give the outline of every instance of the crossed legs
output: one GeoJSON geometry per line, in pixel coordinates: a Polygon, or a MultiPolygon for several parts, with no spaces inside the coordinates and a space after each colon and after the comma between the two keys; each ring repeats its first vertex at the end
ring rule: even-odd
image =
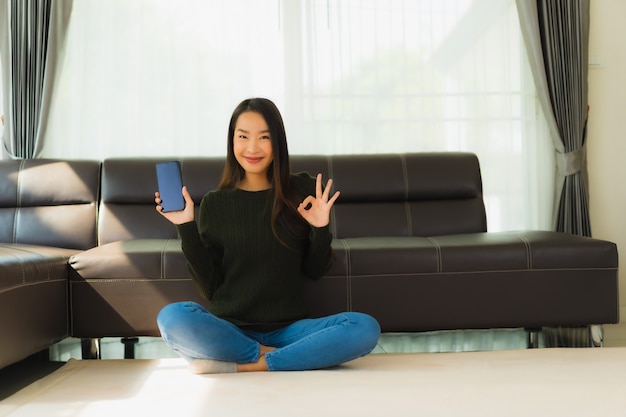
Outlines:
{"type": "Polygon", "coordinates": [[[380,332],[380,328],[376,320],[366,314],[351,312],[342,313],[322,318],[301,320],[277,330],[264,333],[242,329],[225,320],[218,318],[195,302],[181,302],[171,304],[163,308],[158,317],[158,324],[164,339],[171,348],[188,361],[192,372],[201,373],[263,371],[285,371],[327,368],[352,360],[370,353],[376,345],[380,332]]]}

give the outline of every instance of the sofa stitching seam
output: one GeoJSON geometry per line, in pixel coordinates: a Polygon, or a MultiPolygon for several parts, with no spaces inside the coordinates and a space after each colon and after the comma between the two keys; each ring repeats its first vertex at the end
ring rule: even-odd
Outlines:
{"type": "MultiPolygon", "coordinates": [[[[337,233],[336,229],[337,225],[335,211],[334,207],[332,207],[331,210],[330,214],[331,218],[331,232],[335,237],[337,233]]],[[[333,178],[333,173],[331,156],[327,156],[326,159],[327,160],[328,178],[333,178]]]]}
{"type": "Polygon", "coordinates": [[[166,249],[170,239],[166,239],[164,242],[161,252],[160,261],[160,280],[163,280],[165,277],[165,259],[166,249]]]}
{"type": "MultiPolygon", "coordinates": [[[[349,277],[353,279],[361,277],[371,277],[384,275],[386,277],[398,277],[430,275],[435,273],[445,275],[497,273],[516,273],[529,270],[525,269],[493,269],[469,271],[450,271],[446,272],[440,271],[429,271],[417,272],[395,273],[371,274],[354,274],[350,273],[349,277]]],[[[74,286],[79,285],[89,285],[93,283],[137,282],[138,283],[155,281],[157,279],[151,278],[89,278],[78,281],[71,281],[70,285],[74,286]]],[[[618,267],[590,267],[586,268],[572,267],[567,268],[542,268],[534,269],[531,271],[548,272],[583,271],[617,271],[618,267]]],[[[175,282],[192,281],[192,278],[167,278],[160,281],[175,282]]],[[[324,275],[323,279],[344,279],[348,276],[332,275],[324,275]]],[[[44,282],[54,282],[52,281],[41,281],[44,282]]]]}
{"type": "Polygon", "coordinates": [[[88,278],[77,281],[72,281],[70,285],[78,285],[98,283],[117,283],[121,282],[130,283],[140,283],[160,281],[163,282],[183,282],[187,281],[191,282],[193,280],[190,278],[167,278],[163,279],[155,278],[88,278]]]}
{"type": "Polygon", "coordinates": [[[442,256],[441,249],[438,243],[434,238],[430,237],[426,237],[426,239],[430,241],[434,246],[436,251],[437,257],[437,271],[435,272],[439,273],[443,272],[442,261],[442,256]]]}
{"type": "MultiPolygon", "coordinates": [[[[450,271],[446,272],[440,271],[435,271],[396,273],[366,274],[361,274],[351,275],[351,278],[360,278],[381,276],[390,277],[396,277],[400,278],[410,276],[422,276],[435,274],[442,275],[457,275],[490,274],[494,273],[498,274],[507,273],[517,273],[527,271],[527,269],[503,269],[501,270],[493,269],[487,270],[463,271],[450,271]]],[[[577,271],[606,271],[617,270],[617,268],[580,268],[573,267],[569,268],[545,268],[533,269],[534,272],[554,272],[577,271]]],[[[323,278],[329,278],[327,275],[323,278]]]]}
{"type": "Polygon", "coordinates": [[[24,169],[25,159],[20,161],[17,172],[16,191],[16,200],[15,217],[13,223],[12,239],[13,243],[17,243],[17,231],[21,209],[22,204],[21,193],[22,173],[24,169]]]}
{"type": "Polygon", "coordinates": [[[63,278],[58,279],[30,282],[31,281],[27,282],[26,281],[17,285],[14,285],[10,286],[0,289],[0,294],[8,292],[17,289],[26,287],[30,287],[38,285],[63,282],[67,282],[67,279],[63,278]]]}
{"type": "Polygon", "coordinates": [[[516,232],[516,237],[522,241],[525,246],[526,252],[526,261],[527,267],[529,270],[533,270],[532,253],[530,249],[530,242],[524,237],[520,234],[516,232]]]}
{"type": "Polygon", "coordinates": [[[344,247],[346,254],[346,281],[347,301],[347,305],[348,311],[352,311],[352,293],[351,282],[352,274],[351,267],[350,250],[349,246],[345,240],[341,239],[342,246],[344,247]]]}
{"type": "Polygon", "coordinates": [[[409,201],[409,183],[408,170],[405,155],[400,155],[402,169],[403,173],[404,195],[404,199],[405,213],[407,221],[407,236],[413,236],[412,222],[409,201]]]}

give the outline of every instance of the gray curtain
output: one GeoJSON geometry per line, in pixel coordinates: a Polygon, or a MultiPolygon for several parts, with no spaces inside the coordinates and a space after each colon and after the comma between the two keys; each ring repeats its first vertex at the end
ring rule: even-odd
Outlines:
{"type": "Polygon", "coordinates": [[[35,158],[41,149],[51,97],[56,63],[60,60],[64,36],[69,18],[72,0],[1,0],[0,5],[0,56],[2,63],[3,102],[5,122],[3,137],[3,157],[14,158],[35,158]]]}
{"type": "Polygon", "coordinates": [[[521,27],[539,96],[554,142],[557,170],[554,221],[554,230],[591,237],[591,230],[589,214],[586,145],[586,128],[588,113],[588,87],[587,82],[588,64],[589,14],[589,0],[516,0],[521,27]]]}

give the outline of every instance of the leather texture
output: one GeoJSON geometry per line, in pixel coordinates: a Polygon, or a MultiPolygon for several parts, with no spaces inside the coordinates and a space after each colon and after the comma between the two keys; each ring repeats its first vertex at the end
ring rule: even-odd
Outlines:
{"type": "Polygon", "coordinates": [[[79,249],[87,249],[96,245],[96,213],[100,181],[100,163],[96,161],[36,160],[2,160],[0,166],[0,241],[79,249]]]}
{"type": "MultiPolygon", "coordinates": [[[[322,280],[311,284],[308,293],[313,316],[348,310],[367,312],[377,317],[384,331],[420,331],[444,329],[573,325],[616,322],[618,318],[617,283],[617,249],[614,243],[551,232],[531,231],[488,233],[484,206],[479,162],[475,155],[468,153],[420,153],[379,155],[292,156],[291,169],[332,178],[341,195],[330,214],[335,262],[322,280]]],[[[100,247],[80,253],[71,258],[72,334],[77,337],[158,335],[154,317],[166,303],[188,299],[199,301],[188,276],[174,227],[154,211],[153,194],[156,187],[153,171],[158,158],[112,159],[104,161],[99,226],[100,247]]],[[[218,184],[223,166],[223,158],[182,158],[183,179],[196,202],[218,184]]]]}
{"type": "Polygon", "coordinates": [[[96,214],[100,182],[100,161],[22,160],[1,160],[0,165],[0,243],[0,348],[0,367],[13,363],[46,348],[69,335],[68,260],[71,255],[96,245],[96,214]]]}

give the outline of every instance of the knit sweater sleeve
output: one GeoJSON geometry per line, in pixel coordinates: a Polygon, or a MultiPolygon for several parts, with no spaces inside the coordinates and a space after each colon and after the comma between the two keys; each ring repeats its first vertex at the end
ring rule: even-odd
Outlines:
{"type": "Polygon", "coordinates": [[[309,246],[303,260],[303,271],[305,275],[314,280],[319,280],[330,267],[333,259],[331,245],[332,237],[329,226],[319,228],[312,227],[309,236],[309,246]]]}
{"type": "MultiPolygon", "coordinates": [[[[191,275],[194,286],[201,296],[210,301],[211,301],[214,293],[218,287],[222,284],[224,276],[223,271],[221,266],[222,250],[206,241],[201,238],[197,222],[193,221],[176,226],[181,240],[182,249],[187,261],[187,265],[191,275]]],[[[201,203],[200,212],[202,212],[204,204],[204,199],[201,203]]]]}
{"type": "MultiPolygon", "coordinates": [[[[308,236],[308,246],[304,254],[302,268],[305,275],[311,279],[315,280],[320,279],[323,275],[331,266],[333,259],[331,246],[332,238],[329,225],[322,227],[316,227],[310,226],[310,230],[308,236]]],[[[309,195],[315,195],[315,190],[316,180],[306,172],[302,172],[292,176],[293,185],[302,200],[309,195]]]]}

